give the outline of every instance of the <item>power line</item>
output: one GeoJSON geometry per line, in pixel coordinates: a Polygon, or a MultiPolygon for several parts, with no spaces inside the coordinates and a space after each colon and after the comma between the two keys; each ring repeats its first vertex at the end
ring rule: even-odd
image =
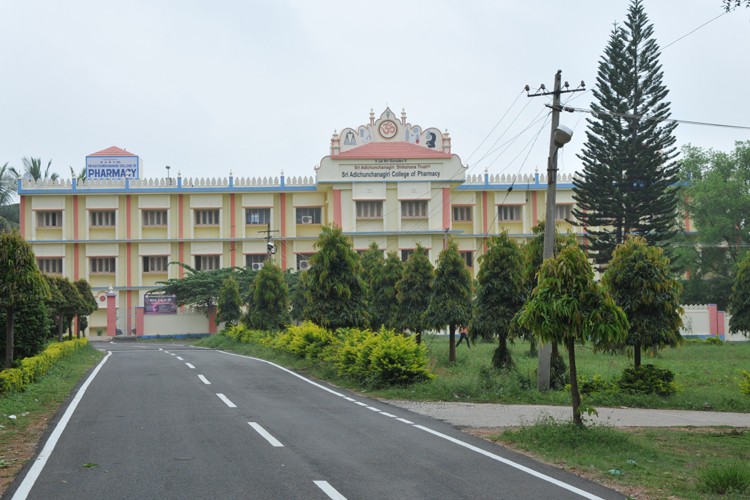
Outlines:
{"type": "Polygon", "coordinates": [[[589,113],[593,115],[604,115],[632,119],[650,121],[669,122],[692,125],[706,126],[735,129],[750,130],[750,126],[744,126],[697,121],[655,117],[647,115],[639,115],[606,111],[598,111],[589,109],[570,107],[564,107],[563,111],[589,113]]]}

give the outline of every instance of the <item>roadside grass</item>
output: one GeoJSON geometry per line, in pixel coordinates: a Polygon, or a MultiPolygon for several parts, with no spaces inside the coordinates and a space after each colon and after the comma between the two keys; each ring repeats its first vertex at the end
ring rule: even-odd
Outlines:
{"type": "Polygon", "coordinates": [[[487,436],[490,440],[524,451],[547,462],[564,468],[637,498],[678,498],[691,499],[728,498],[722,493],[729,493],[732,498],[750,498],[750,469],[747,464],[750,459],[750,431],[725,428],[638,428],[623,430],[602,426],[578,427],[571,423],[560,423],[543,420],[534,425],[513,429],[487,436]],[[726,486],[735,488],[727,491],[726,486]]]}
{"type": "Polygon", "coordinates": [[[70,395],[72,390],[86,373],[90,369],[100,361],[104,354],[88,345],[77,350],[72,354],[58,361],[39,382],[30,385],[25,391],[0,397],[0,496],[4,492],[24,465],[35,454],[37,446],[45,431],[48,422],[70,395]]]}

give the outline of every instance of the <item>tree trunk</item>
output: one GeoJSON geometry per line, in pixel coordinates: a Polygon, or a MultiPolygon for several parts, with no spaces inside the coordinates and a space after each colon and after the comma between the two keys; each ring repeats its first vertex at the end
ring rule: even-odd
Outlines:
{"type": "Polygon", "coordinates": [[[640,343],[636,343],[635,345],[634,343],[634,367],[637,368],[641,366],[641,347],[640,343]]]}
{"type": "Polygon", "coordinates": [[[452,324],[449,327],[449,362],[454,363],[456,360],[456,356],[455,335],[456,325],[452,324]]]}
{"type": "Polygon", "coordinates": [[[528,357],[533,358],[537,358],[538,356],[537,342],[536,339],[531,338],[533,339],[530,342],[530,346],[529,350],[528,357]]]}
{"type": "Polygon", "coordinates": [[[4,368],[10,368],[13,366],[14,350],[14,309],[12,308],[6,308],[6,340],[5,357],[4,368]]]}
{"type": "Polygon", "coordinates": [[[573,422],[578,426],[583,426],[583,422],[581,416],[581,400],[577,382],[577,373],[575,355],[575,343],[574,339],[569,339],[566,341],[569,357],[569,368],[573,415],[573,422]]]}
{"type": "Polygon", "coordinates": [[[63,341],[64,327],[64,318],[61,317],[58,323],[58,342],[62,342],[63,341]]]}
{"type": "Polygon", "coordinates": [[[507,345],[507,335],[501,333],[498,336],[499,340],[498,345],[493,355],[493,364],[495,368],[502,370],[507,370],[512,369],[514,365],[510,351],[507,345]]]}
{"type": "Polygon", "coordinates": [[[422,337],[422,333],[420,332],[416,332],[415,334],[415,338],[417,345],[421,344],[422,337]]]}

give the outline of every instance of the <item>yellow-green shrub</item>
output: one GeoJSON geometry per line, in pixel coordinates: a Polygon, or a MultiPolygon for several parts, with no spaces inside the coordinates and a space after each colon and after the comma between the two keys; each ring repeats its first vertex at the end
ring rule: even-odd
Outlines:
{"type": "Polygon", "coordinates": [[[78,349],[86,345],[89,341],[85,338],[50,344],[42,353],[34,356],[22,359],[19,364],[19,368],[12,368],[4,370],[0,373],[0,394],[6,394],[13,392],[24,390],[28,385],[38,380],[45,375],[57,360],[69,355],[78,349]]]}
{"type": "Polygon", "coordinates": [[[741,390],[743,394],[750,396],[750,372],[743,370],[741,376],[739,385],[741,390]]]}

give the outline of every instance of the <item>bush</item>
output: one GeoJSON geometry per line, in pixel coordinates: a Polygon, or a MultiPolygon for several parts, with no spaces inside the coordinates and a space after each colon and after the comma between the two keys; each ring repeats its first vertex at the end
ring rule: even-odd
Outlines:
{"type": "Polygon", "coordinates": [[[677,392],[677,387],[674,381],[674,373],[666,369],[660,369],[651,364],[647,364],[639,367],[625,369],[618,383],[619,386],[622,391],[636,394],[657,394],[663,396],[671,395],[677,392]]]}
{"type": "Polygon", "coordinates": [[[716,336],[710,336],[705,338],[705,343],[713,345],[721,345],[724,343],[720,337],[716,336]]]}
{"type": "Polygon", "coordinates": [[[700,475],[700,481],[703,490],[712,493],[722,495],[743,494],[750,486],[750,471],[744,463],[737,461],[723,464],[704,469],[700,475]]]}
{"type": "Polygon", "coordinates": [[[741,376],[739,385],[742,393],[750,397],[750,372],[743,370],[741,376]]]}
{"type": "Polygon", "coordinates": [[[50,344],[45,351],[38,355],[22,359],[19,364],[19,368],[14,368],[3,370],[0,374],[0,394],[5,394],[22,391],[30,384],[42,378],[54,364],[59,359],[69,355],[76,350],[88,343],[87,339],[83,338],[50,344]]]}
{"type": "Polygon", "coordinates": [[[578,377],[578,384],[581,395],[589,395],[595,393],[617,394],[620,390],[620,388],[616,382],[604,380],[600,374],[596,374],[589,379],[578,377]]]}

